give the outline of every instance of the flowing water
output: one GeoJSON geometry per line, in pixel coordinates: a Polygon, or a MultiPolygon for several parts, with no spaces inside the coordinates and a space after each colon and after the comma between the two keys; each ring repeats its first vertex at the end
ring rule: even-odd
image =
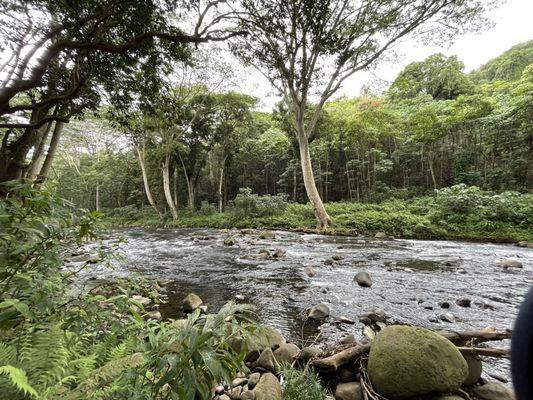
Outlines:
{"type": "MultiPolygon", "coordinates": [[[[349,333],[360,337],[362,324],[349,325],[338,322],[337,317],[344,316],[355,321],[361,313],[376,308],[384,309],[391,321],[439,329],[462,330],[481,329],[491,326],[501,329],[511,329],[523,296],[533,283],[533,250],[510,245],[451,241],[391,240],[355,237],[329,236],[277,231],[274,239],[259,239],[259,233],[224,232],[211,229],[158,229],[134,228],[114,232],[108,242],[114,242],[119,235],[127,240],[118,246],[126,258],[113,270],[97,265],[85,272],[93,279],[103,279],[135,273],[153,278],[172,280],[167,305],[160,308],[164,316],[179,317],[181,301],[190,291],[197,293],[208,306],[210,311],[215,311],[238,294],[245,296],[246,301],[257,306],[259,321],[277,328],[293,341],[312,341],[320,331],[318,343],[332,342],[349,333]],[[331,319],[321,327],[304,322],[307,310],[318,303],[327,303],[331,310],[331,319]],[[361,270],[370,272],[373,282],[372,288],[363,288],[353,282],[354,275],[361,270]],[[518,259],[523,265],[522,269],[504,269],[496,264],[497,259],[518,259]],[[283,257],[260,260],[257,255],[262,249],[287,251],[283,257]],[[463,296],[472,300],[471,308],[460,307],[454,302],[463,296]],[[227,246],[222,241],[232,235],[236,235],[236,246],[227,246]],[[316,270],[316,276],[309,278],[303,270],[309,265],[316,270]],[[445,313],[451,313],[456,322],[444,322],[439,318],[445,313]],[[450,309],[442,309],[438,303],[444,301],[450,302],[450,309]],[[342,260],[330,263],[332,255],[342,260]]],[[[488,372],[508,377],[508,364],[504,361],[492,361],[488,372]]]]}

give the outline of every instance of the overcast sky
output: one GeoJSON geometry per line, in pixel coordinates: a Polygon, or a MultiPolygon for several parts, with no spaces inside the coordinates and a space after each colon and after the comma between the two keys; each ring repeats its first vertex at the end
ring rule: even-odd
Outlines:
{"type": "MultiPolygon", "coordinates": [[[[479,33],[465,35],[457,39],[455,43],[447,47],[425,46],[413,40],[400,44],[396,49],[400,56],[398,60],[391,62],[384,62],[372,72],[362,72],[355,75],[346,82],[336,97],[343,96],[353,97],[359,95],[364,85],[371,85],[376,82],[391,82],[406,65],[414,61],[420,61],[432,54],[439,52],[449,55],[456,55],[464,62],[466,73],[477,68],[516,44],[533,39],[533,0],[507,0],[505,4],[492,11],[489,16],[495,25],[479,33]]],[[[259,97],[262,101],[261,109],[268,111],[279,99],[275,94],[266,80],[258,73],[248,71],[247,75],[246,84],[241,85],[241,90],[259,97]]]]}

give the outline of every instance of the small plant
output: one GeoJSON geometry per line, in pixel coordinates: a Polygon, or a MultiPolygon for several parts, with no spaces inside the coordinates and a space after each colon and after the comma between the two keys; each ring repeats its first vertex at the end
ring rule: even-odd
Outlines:
{"type": "Polygon", "coordinates": [[[328,395],[327,391],[323,386],[317,374],[313,371],[307,368],[300,370],[285,364],[282,368],[281,375],[283,376],[285,384],[284,397],[285,400],[325,400],[328,395]]]}

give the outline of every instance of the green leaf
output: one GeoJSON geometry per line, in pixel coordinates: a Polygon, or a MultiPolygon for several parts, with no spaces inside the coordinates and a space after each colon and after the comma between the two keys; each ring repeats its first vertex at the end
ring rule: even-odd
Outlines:
{"type": "Polygon", "coordinates": [[[0,367],[0,375],[7,375],[10,379],[13,386],[15,386],[18,390],[35,397],[39,397],[37,392],[29,383],[25,371],[10,365],[7,365],[0,367]]]}

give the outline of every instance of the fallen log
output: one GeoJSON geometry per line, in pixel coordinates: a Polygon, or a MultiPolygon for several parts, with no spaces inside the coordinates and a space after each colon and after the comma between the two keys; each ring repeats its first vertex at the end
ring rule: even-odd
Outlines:
{"type": "Polygon", "coordinates": [[[509,357],[510,353],[510,349],[500,348],[486,348],[464,347],[458,347],[458,350],[463,354],[468,354],[472,355],[485,356],[497,358],[505,358],[509,357]]]}
{"type": "Polygon", "coordinates": [[[446,338],[455,344],[471,342],[475,343],[479,343],[491,341],[499,341],[507,339],[510,339],[512,335],[512,331],[485,331],[462,331],[458,332],[450,331],[438,331],[438,333],[446,338]]]}
{"type": "Polygon", "coordinates": [[[348,348],[330,356],[324,358],[316,359],[311,362],[313,366],[322,372],[334,372],[338,370],[338,368],[356,359],[363,354],[368,353],[370,349],[370,344],[359,344],[348,348]]]}

